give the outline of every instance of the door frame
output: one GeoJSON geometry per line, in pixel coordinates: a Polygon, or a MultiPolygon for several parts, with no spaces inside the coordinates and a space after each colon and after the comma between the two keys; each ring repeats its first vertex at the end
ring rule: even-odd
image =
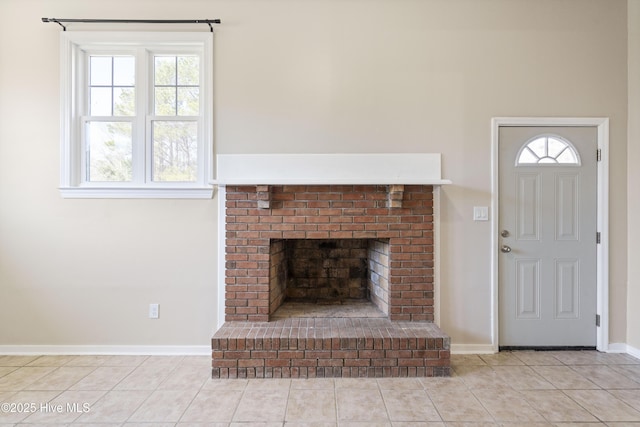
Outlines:
{"type": "Polygon", "coordinates": [[[493,213],[491,217],[491,283],[492,305],[492,345],[494,353],[499,351],[499,251],[498,229],[499,221],[499,131],[500,127],[538,127],[580,127],[591,126],[597,128],[597,146],[601,154],[601,158],[597,165],[597,229],[600,233],[600,242],[597,246],[597,272],[596,289],[597,297],[596,314],[600,316],[600,324],[596,329],[596,349],[605,352],[609,351],[609,282],[608,278],[609,250],[608,214],[609,196],[608,184],[609,176],[609,118],[526,117],[493,117],[491,124],[492,151],[491,166],[491,209],[493,213]]]}

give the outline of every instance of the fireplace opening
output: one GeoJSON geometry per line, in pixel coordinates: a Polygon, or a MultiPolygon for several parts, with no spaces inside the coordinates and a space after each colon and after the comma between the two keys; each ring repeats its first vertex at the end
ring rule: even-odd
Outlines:
{"type": "Polygon", "coordinates": [[[269,285],[270,291],[269,312],[272,319],[286,317],[387,317],[389,296],[389,239],[352,238],[354,239],[274,239],[270,241],[269,285]]]}

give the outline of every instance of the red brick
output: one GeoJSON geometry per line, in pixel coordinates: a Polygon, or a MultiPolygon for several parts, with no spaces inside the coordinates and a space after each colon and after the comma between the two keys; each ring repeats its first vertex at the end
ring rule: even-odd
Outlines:
{"type": "Polygon", "coordinates": [[[267,359],[264,361],[266,367],[285,367],[290,366],[290,359],[267,359]]]}
{"type": "Polygon", "coordinates": [[[274,350],[255,350],[251,351],[251,358],[272,359],[277,358],[278,352],[274,350]]]}
{"type": "Polygon", "coordinates": [[[311,224],[324,223],[329,223],[330,221],[330,217],[326,216],[308,216],[306,220],[306,222],[311,224]]]}
{"type": "Polygon", "coordinates": [[[377,238],[378,234],[374,231],[354,231],[353,234],[353,238],[377,238]]]}
{"type": "MultiPolygon", "coordinates": [[[[364,358],[375,359],[384,358],[385,356],[385,351],[383,350],[359,350],[358,355],[359,357],[364,358]]],[[[387,357],[391,357],[389,356],[387,355],[387,357]]]]}
{"type": "Polygon", "coordinates": [[[282,350],[278,351],[278,358],[281,359],[301,359],[305,357],[305,352],[301,350],[282,350]]]}
{"type": "MultiPolygon", "coordinates": [[[[399,360],[394,358],[388,359],[389,358],[386,358],[382,359],[371,359],[371,364],[372,366],[381,367],[386,367],[397,366],[398,361],[399,360]]],[[[386,376],[392,376],[390,375],[383,375],[386,376]]]]}
{"type": "Polygon", "coordinates": [[[333,350],[331,353],[331,357],[334,358],[340,358],[347,359],[358,358],[358,351],[356,350],[333,350]]]}
{"type": "Polygon", "coordinates": [[[318,365],[316,366],[323,367],[334,367],[343,366],[344,364],[344,359],[336,359],[330,358],[332,359],[318,359],[318,365]]]}
{"type": "Polygon", "coordinates": [[[425,365],[428,366],[434,366],[449,367],[450,365],[450,360],[448,359],[426,359],[425,361],[425,365]]]}
{"type": "Polygon", "coordinates": [[[369,223],[365,224],[365,230],[368,231],[385,231],[389,229],[387,224],[381,223],[369,223]]]}
{"type": "Polygon", "coordinates": [[[329,238],[329,232],[317,232],[309,231],[311,232],[307,232],[307,238],[314,239],[324,239],[329,238]]]}
{"type": "Polygon", "coordinates": [[[359,367],[370,366],[371,364],[371,360],[369,359],[344,359],[344,366],[349,367],[359,367]]]}
{"type": "Polygon", "coordinates": [[[344,209],[353,208],[354,206],[354,202],[352,201],[334,201],[331,205],[335,208],[340,208],[344,209]]]}
{"type": "Polygon", "coordinates": [[[434,316],[431,314],[414,314],[412,315],[411,316],[411,320],[414,321],[426,321],[433,322],[434,320],[434,316]]]}
{"type": "Polygon", "coordinates": [[[300,367],[316,367],[318,363],[318,359],[308,359],[304,358],[306,359],[292,359],[291,362],[291,366],[300,367]]]}
{"type": "Polygon", "coordinates": [[[238,367],[240,368],[255,367],[261,367],[265,365],[265,360],[263,359],[251,358],[253,359],[244,359],[238,360],[238,367]]]}
{"type": "Polygon", "coordinates": [[[305,238],[306,236],[306,232],[302,231],[284,231],[283,234],[283,238],[286,239],[298,239],[305,238]]]}
{"type": "Polygon", "coordinates": [[[317,231],[322,231],[335,232],[343,230],[343,226],[342,225],[337,223],[336,224],[330,223],[326,223],[328,224],[318,224],[317,229],[317,231]]]}
{"type": "Polygon", "coordinates": [[[353,232],[349,231],[333,231],[329,232],[329,238],[340,239],[344,239],[353,238],[353,232]]]}
{"type": "Polygon", "coordinates": [[[425,364],[425,360],[423,359],[409,358],[411,359],[398,359],[398,366],[402,367],[406,367],[413,366],[413,367],[420,366],[424,366],[425,364]]]}
{"type": "Polygon", "coordinates": [[[339,224],[339,229],[343,231],[363,231],[365,227],[364,224],[363,224],[362,224],[342,223],[344,224],[339,224]]]}
{"type": "Polygon", "coordinates": [[[322,350],[306,350],[305,353],[305,358],[314,359],[321,358],[326,359],[324,358],[329,358],[331,357],[331,353],[330,351],[322,350]]]}
{"type": "Polygon", "coordinates": [[[212,362],[212,367],[217,368],[233,368],[237,367],[237,359],[213,359],[212,362]]]}
{"type": "Polygon", "coordinates": [[[328,218],[330,218],[330,222],[335,223],[340,223],[345,224],[354,222],[354,218],[351,216],[340,215],[342,216],[332,216],[328,218]]]}
{"type": "MultiPolygon", "coordinates": [[[[308,217],[302,216],[284,216],[283,219],[283,223],[288,224],[298,224],[305,223],[307,218],[308,217]]],[[[296,209],[292,211],[296,212],[296,209]]],[[[298,214],[293,214],[296,215],[298,214]]]]}
{"type": "Polygon", "coordinates": [[[412,353],[412,357],[416,358],[420,358],[435,359],[439,358],[439,351],[437,350],[413,350],[412,353]]]}

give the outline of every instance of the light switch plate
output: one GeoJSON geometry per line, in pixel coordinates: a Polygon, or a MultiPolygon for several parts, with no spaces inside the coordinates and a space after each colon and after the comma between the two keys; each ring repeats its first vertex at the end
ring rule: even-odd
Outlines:
{"type": "Polygon", "coordinates": [[[475,206],[473,209],[473,220],[476,221],[488,221],[489,219],[489,208],[485,206],[475,206]]]}

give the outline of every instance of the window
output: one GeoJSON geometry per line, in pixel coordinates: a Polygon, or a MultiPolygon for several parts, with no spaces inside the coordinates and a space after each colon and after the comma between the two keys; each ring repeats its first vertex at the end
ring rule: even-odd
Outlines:
{"type": "Polygon", "coordinates": [[[555,165],[580,165],[580,160],[577,152],[568,141],[558,136],[537,136],[524,145],[520,150],[517,156],[516,166],[529,165],[552,164],[555,165]]]}
{"type": "Polygon", "coordinates": [[[166,198],[211,198],[213,189],[210,184],[212,155],[212,33],[185,33],[63,32],[61,60],[62,92],[62,136],[61,194],[65,197],[166,198]]]}

